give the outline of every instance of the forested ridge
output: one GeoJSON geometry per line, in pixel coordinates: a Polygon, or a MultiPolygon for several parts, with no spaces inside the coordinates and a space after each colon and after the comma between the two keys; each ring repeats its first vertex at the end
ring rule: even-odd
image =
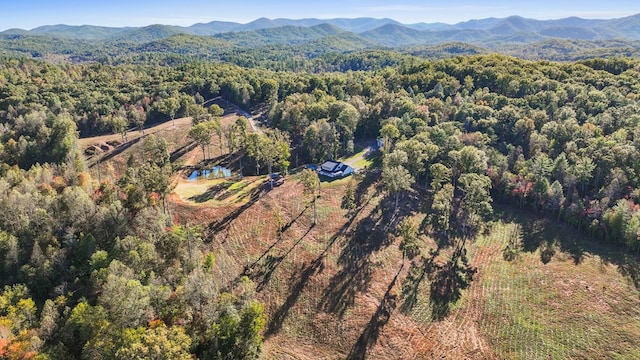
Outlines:
{"type": "MultiPolygon", "coordinates": [[[[229,152],[255,160],[257,174],[265,168],[288,172],[293,152],[303,164],[352,155],[358,143],[378,138],[382,141],[379,187],[390,199],[384,211],[393,214],[394,231],[403,236],[402,252],[412,258],[420,253],[413,235],[417,232],[436,238],[443,246],[456,246],[451,266],[464,283],[472,280],[474,272],[467,264],[465,245],[484,230],[496,204],[508,204],[558,220],[633,257],[640,252],[640,61],[627,58],[593,59],[574,62],[529,61],[497,54],[454,57],[431,61],[383,50],[323,56],[324,65],[313,72],[272,70],[182,58],[174,65],[149,59],[148,63],[55,63],[19,58],[0,59],[0,282],[0,358],[80,359],[117,358],[257,358],[268,317],[256,297],[256,286],[248,276],[241,276],[231,290],[212,274],[217,257],[198,227],[177,222],[165,205],[177,164],[170,162],[166,143],[145,141],[144,161],[132,161],[118,178],[98,181],[90,175],[77,138],[113,133],[123,136],[130,130],[183,117],[194,118],[190,138],[204,149],[215,135],[229,152]],[[218,97],[262,114],[261,123],[274,130],[248,135],[245,121],[226,127],[219,122],[220,108],[207,102],[218,97]],[[409,212],[425,213],[423,224],[398,221],[409,212]]],[[[350,211],[356,207],[353,187],[346,190],[342,205],[350,211]]],[[[433,292],[444,291],[437,286],[459,293],[465,286],[436,281],[433,292]]],[[[515,257],[523,245],[515,242],[505,251],[505,257],[515,257]]],[[[244,61],[263,61],[249,56],[244,61]]]]}
{"type": "Polygon", "coordinates": [[[63,58],[78,62],[87,61],[113,62],[128,61],[140,54],[145,56],[186,55],[201,59],[229,61],[242,66],[247,57],[241,55],[249,51],[251,59],[262,58],[270,61],[251,62],[251,66],[268,67],[276,69],[298,70],[295,63],[314,62],[317,56],[337,52],[343,53],[359,50],[390,50],[406,53],[418,52],[429,57],[437,58],[468,54],[497,52],[531,59],[568,60],[615,56],[637,56],[640,36],[637,29],[640,16],[636,15],[611,19],[583,19],[575,17],[552,20],[538,20],[516,16],[473,20],[450,25],[441,23],[427,24],[403,24],[391,19],[358,18],[354,19],[273,19],[261,18],[246,24],[214,21],[185,27],[158,24],[141,27],[127,27],[123,28],[92,26],[48,25],[29,30],[11,29],[0,32],[0,54],[48,59],[63,58]]]}

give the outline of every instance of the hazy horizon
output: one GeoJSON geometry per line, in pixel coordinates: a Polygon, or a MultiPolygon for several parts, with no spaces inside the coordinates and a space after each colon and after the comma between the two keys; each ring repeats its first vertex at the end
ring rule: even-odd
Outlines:
{"type": "Polygon", "coordinates": [[[141,27],[156,24],[184,26],[215,21],[226,21],[245,24],[260,18],[276,19],[280,18],[293,19],[315,18],[320,19],[349,18],[389,18],[405,24],[426,23],[439,23],[454,24],[466,21],[493,17],[500,18],[515,16],[544,20],[577,17],[593,19],[606,19],[624,17],[640,13],[640,3],[632,3],[622,0],[612,0],[607,2],[585,1],[566,1],[561,3],[541,0],[533,4],[514,3],[510,1],[498,0],[486,1],[481,4],[473,1],[460,0],[454,4],[440,0],[432,1],[428,4],[417,0],[407,0],[391,4],[385,1],[370,1],[354,0],[311,2],[274,1],[267,3],[253,0],[214,4],[203,0],[187,0],[182,2],[145,0],[133,2],[114,0],[108,3],[96,3],[73,0],[26,0],[5,4],[0,31],[15,28],[27,30],[42,26],[63,24],[74,26],[87,25],[113,27],[141,27]]]}

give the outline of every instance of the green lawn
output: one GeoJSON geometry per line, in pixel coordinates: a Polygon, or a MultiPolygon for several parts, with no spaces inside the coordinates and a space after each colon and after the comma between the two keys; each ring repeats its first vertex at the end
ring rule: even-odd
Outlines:
{"type": "Polygon", "coordinates": [[[174,192],[181,196],[185,200],[197,203],[204,203],[215,206],[224,206],[239,203],[249,198],[251,192],[264,183],[264,177],[246,177],[240,180],[222,179],[201,180],[193,181],[185,181],[178,184],[175,189],[174,192]]]}
{"type": "Polygon", "coordinates": [[[366,148],[361,150],[357,153],[347,158],[338,159],[342,162],[350,165],[356,169],[361,169],[370,168],[375,166],[379,166],[380,158],[380,152],[374,152],[368,156],[365,156],[368,150],[366,148]]]}

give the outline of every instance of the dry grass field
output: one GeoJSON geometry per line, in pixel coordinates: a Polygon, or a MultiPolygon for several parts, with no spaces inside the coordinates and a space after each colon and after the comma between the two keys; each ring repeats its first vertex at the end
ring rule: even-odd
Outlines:
{"type": "MultiPolygon", "coordinates": [[[[421,222],[419,194],[405,195],[400,211],[393,215],[393,201],[379,190],[377,174],[371,173],[356,184],[357,210],[348,215],[340,206],[347,180],[323,184],[318,204],[318,225],[313,225],[313,210],[295,175],[289,175],[284,185],[272,189],[264,185],[264,176],[188,182],[181,173],[177,175],[175,192],[168,198],[177,221],[199,225],[216,257],[215,270],[223,289],[232,289],[245,275],[254,282],[258,299],[264,303],[268,316],[263,355],[268,359],[640,359],[640,266],[636,257],[587,238],[561,224],[518,209],[496,206],[495,218],[486,232],[466,245],[470,267],[476,270],[468,287],[460,292],[460,297],[445,304],[434,301],[432,290],[434,281],[447,274],[444,270],[455,254],[452,248],[439,246],[435,240],[425,236],[419,238],[421,254],[411,259],[403,255],[394,229],[403,217],[414,217],[417,224],[421,222]],[[504,260],[503,249],[514,237],[522,243],[522,250],[510,261],[504,260]]],[[[172,129],[170,122],[145,132],[167,137],[174,151],[185,146],[189,122],[180,120],[172,129]]],[[[134,145],[100,163],[116,175],[136,149],[134,145]]],[[[195,165],[201,158],[201,150],[192,149],[175,160],[185,165],[195,165]]],[[[82,140],[84,147],[99,140],[82,140]]]]}

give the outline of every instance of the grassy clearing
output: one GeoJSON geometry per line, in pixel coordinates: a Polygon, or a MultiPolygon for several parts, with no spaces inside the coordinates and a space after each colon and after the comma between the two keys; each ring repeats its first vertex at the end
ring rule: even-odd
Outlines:
{"type": "Polygon", "coordinates": [[[374,163],[375,159],[371,156],[367,156],[370,150],[369,148],[365,148],[351,156],[343,159],[338,160],[342,162],[348,164],[356,169],[362,169],[371,167],[374,163]]]}
{"type": "MultiPolygon", "coordinates": [[[[259,298],[265,305],[270,322],[279,315],[281,328],[267,340],[265,358],[281,358],[282,353],[291,358],[304,358],[311,352],[313,358],[345,358],[364,335],[371,336],[371,343],[366,348],[370,358],[395,358],[418,359],[443,358],[500,359],[532,359],[599,358],[640,359],[640,293],[619,270],[629,261],[620,252],[582,238],[573,230],[529,214],[510,209],[497,212],[492,231],[467,244],[469,260],[478,271],[471,285],[457,302],[450,304],[450,315],[439,321],[433,320],[434,307],[429,299],[433,275],[427,274],[418,281],[407,281],[410,275],[419,278],[422,262],[402,264],[398,238],[372,247],[375,226],[386,226],[380,215],[381,197],[372,186],[365,191],[361,202],[366,205],[344,233],[340,232],[348,220],[340,204],[344,188],[352,177],[321,183],[321,196],[318,201],[318,224],[312,227],[313,209],[306,207],[308,200],[295,174],[287,177],[286,185],[263,192],[255,204],[243,208],[264,182],[265,177],[246,177],[241,180],[217,179],[193,181],[179,180],[175,192],[183,199],[198,206],[186,205],[183,210],[205,226],[239,208],[244,209],[212,236],[212,250],[216,255],[216,272],[222,288],[226,287],[250,265],[259,298]],[[521,236],[523,251],[512,261],[503,260],[502,251],[513,236],[521,236]],[[287,227],[279,241],[275,217],[276,208],[287,227]],[[411,294],[415,294],[415,304],[404,312],[402,307],[411,294]],[[405,285],[415,286],[406,291],[405,285]]],[[[138,143],[109,161],[115,173],[121,171],[129,154],[139,152],[138,143]]],[[[173,149],[185,144],[187,125],[179,131],[159,132],[163,136],[172,136],[173,149]]],[[[365,158],[362,151],[346,160],[356,167],[372,167],[376,158],[365,158]]],[[[180,161],[194,163],[201,158],[200,148],[181,156],[180,161]]],[[[432,238],[422,237],[420,243],[424,254],[437,246],[432,238]]],[[[443,263],[451,255],[444,249],[436,262],[443,263]]],[[[637,264],[628,271],[640,271],[637,264]]],[[[421,223],[420,215],[416,215],[416,223],[421,223]]]]}
{"type": "Polygon", "coordinates": [[[241,204],[249,200],[251,193],[264,183],[263,177],[245,177],[241,180],[219,179],[188,181],[182,181],[178,183],[174,191],[183,199],[200,204],[206,204],[212,206],[221,206],[237,204],[241,204]]]}
{"type": "MultiPolygon", "coordinates": [[[[371,336],[371,343],[364,348],[370,358],[426,359],[439,358],[498,359],[639,358],[640,318],[639,293],[620,272],[620,253],[582,238],[569,228],[513,209],[498,211],[491,232],[467,243],[469,261],[478,271],[470,287],[462,291],[462,298],[450,305],[449,317],[434,321],[434,306],[430,300],[430,288],[435,274],[426,273],[419,281],[410,281],[408,277],[420,278],[422,262],[403,260],[399,248],[399,239],[393,237],[377,246],[370,245],[375,239],[375,226],[386,226],[379,209],[380,197],[375,195],[344,233],[339,231],[347,221],[344,210],[339,208],[345,182],[324,183],[318,203],[318,224],[312,227],[313,209],[307,206],[309,196],[302,195],[302,186],[292,174],[283,186],[271,190],[214,236],[218,273],[223,284],[230,284],[248,265],[259,296],[269,315],[269,326],[275,329],[267,338],[265,358],[302,358],[312,350],[315,358],[345,358],[363,336],[371,336]],[[522,249],[514,261],[503,260],[503,250],[513,236],[521,237],[522,249]],[[287,226],[281,237],[277,237],[276,211],[287,226]],[[404,305],[414,292],[415,304],[407,310],[404,305]],[[378,306],[392,304],[387,310],[378,306]]],[[[201,209],[233,202],[239,194],[250,194],[261,181],[250,182],[246,177],[242,182],[223,180],[197,181],[176,189],[183,197],[202,195],[215,186],[234,195],[222,200],[215,197],[206,201],[201,209]]],[[[437,246],[433,239],[421,236],[420,243],[425,256],[437,246]]],[[[450,249],[442,249],[435,262],[442,265],[451,255],[450,249]]],[[[422,215],[416,215],[419,224],[422,215]]]]}
{"type": "MultiPolygon", "coordinates": [[[[609,358],[626,359],[636,359],[640,357],[640,347],[636,342],[640,335],[639,291],[621,275],[616,263],[621,255],[604,250],[561,225],[545,221],[543,230],[525,233],[524,251],[512,262],[496,258],[485,267],[481,285],[486,294],[484,309],[480,324],[482,330],[499,358],[522,359],[609,358]],[[571,244],[580,244],[584,247],[577,262],[577,249],[571,244]],[[553,254],[548,262],[545,251],[553,254]],[[532,248],[528,243],[542,244],[532,248]]],[[[505,245],[517,226],[529,229],[540,220],[525,214],[518,214],[507,221],[496,223],[490,236],[475,244],[477,246],[505,245]]]]}
{"type": "MultiPolygon", "coordinates": [[[[407,281],[402,290],[403,297],[399,310],[405,310],[409,300],[413,305],[405,314],[412,320],[426,329],[424,333],[436,343],[433,347],[425,349],[426,358],[438,357],[445,352],[449,358],[496,359],[590,359],[596,358],[629,359],[640,359],[640,347],[635,339],[640,338],[640,293],[622,269],[636,268],[638,264],[618,250],[584,238],[572,229],[537,216],[509,208],[497,211],[497,220],[488,234],[482,235],[467,245],[470,263],[478,269],[470,288],[464,290],[461,299],[450,305],[450,316],[435,322],[432,316],[433,307],[430,301],[430,286],[432,279],[428,273],[420,282],[407,281]],[[515,260],[508,261],[503,258],[503,251],[513,236],[520,236],[522,248],[515,260]]],[[[419,266],[410,269],[405,279],[419,278],[422,273],[419,266]]],[[[423,250],[435,247],[429,238],[422,245],[423,250]]]]}
{"type": "MultiPolygon", "coordinates": [[[[192,142],[187,133],[192,125],[191,117],[187,117],[165,122],[145,129],[144,133],[136,130],[128,130],[127,135],[127,142],[119,146],[110,148],[105,152],[100,151],[95,155],[86,155],[85,159],[92,177],[106,179],[116,179],[126,170],[128,160],[130,156],[138,163],[143,163],[147,161],[144,157],[142,147],[142,140],[147,136],[152,134],[167,141],[169,145],[169,152],[174,165],[180,167],[184,165],[195,165],[202,160],[202,151],[200,147],[192,146],[192,142]]],[[[104,145],[108,142],[116,140],[119,142],[123,140],[119,133],[79,139],[78,146],[81,153],[91,146],[99,146],[104,145]]],[[[221,118],[222,124],[227,125],[233,123],[238,117],[237,113],[231,112],[221,118]]],[[[211,154],[219,155],[219,138],[215,135],[210,146],[211,154]]]]}
{"type": "Polygon", "coordinates": [[[339,179],[328,181],[324,178],[321,182],[321,189],[325,189],[338,188],[342,187],[348,183],[352,177],[353,176],[347,176],[347,177],[339,179]]]}

